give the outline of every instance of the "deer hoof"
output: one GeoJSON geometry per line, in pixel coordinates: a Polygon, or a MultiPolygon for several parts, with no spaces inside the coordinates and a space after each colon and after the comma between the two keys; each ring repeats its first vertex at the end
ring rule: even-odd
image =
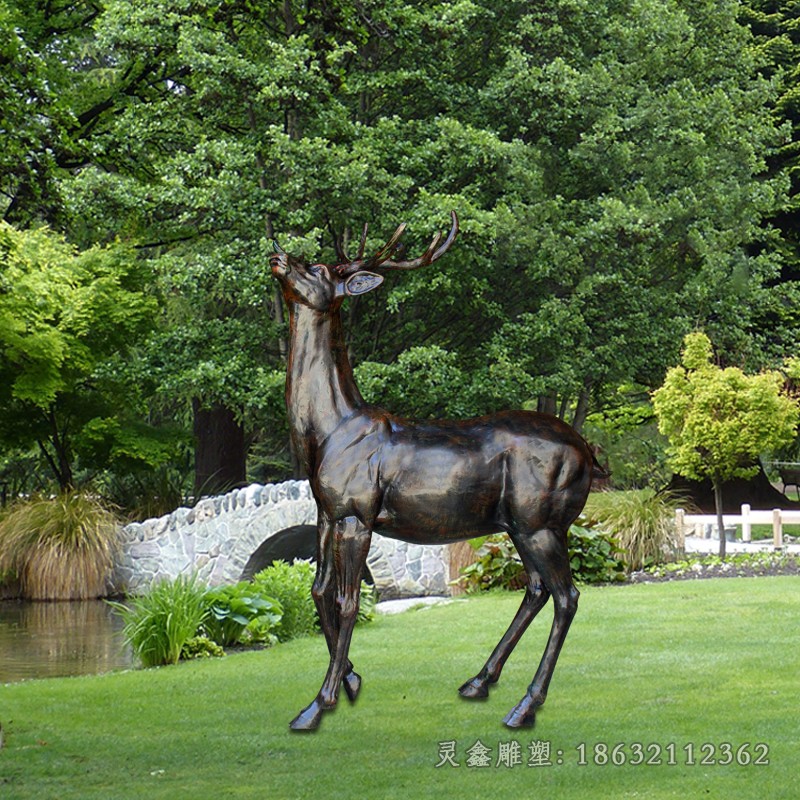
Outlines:
{"type": "Polygon", "coordinates": [[[535,722],[536,712],[538,707],[527,697],[518,704],[504,717],[503,722],[508,728],[529,728],[534,726],[535,722]]]}
{"type": "Polygon", "coordinates": [[[489,695],[489,682],[476,676],[465,683],[458,690],[460,695],[467,699],[486,699],[489,695]]]}
{"type": "Polygon", "coordinates": [[[348,698],[351,702],[354,702],[358,696],[361,687],[362,679],[355,671],[351,670],[343,677],[343,686],[348,698]]]}
{"type": "Polygon", "coordinates": [[[295,717],[290,724],[290,729],[294,731],[303,732],[315,731],[319,727],[323,713],[326,709],[316,699],[295,717]]]}

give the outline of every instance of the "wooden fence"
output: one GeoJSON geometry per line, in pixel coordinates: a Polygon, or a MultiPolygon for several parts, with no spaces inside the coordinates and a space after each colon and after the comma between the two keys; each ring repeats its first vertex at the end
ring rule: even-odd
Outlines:
{"type": "MultiPolygon", "coordinates": [[[[752,542],[752,524],[771,524],[773,533],[773,544],[775,548],[782,548],[784,544],[783,539],[783,524],[800,524],[800,510],[789,510],[775,509],[762,511],[758,510],[751,510],[750,505],[744,504],[741,508],[741,513],[736,515],[728,514],[723,514],[723,523],[725,527],[738,526],[742,528],[742,542],[752,542]]],[[[707,515],[689,514],[679,507],[676,511],[676,528],[679,547],[684,547],[687,531],[698,525],[705,526],[710,524],[715,533],[717,529],[717,515],[707,515]]]]}

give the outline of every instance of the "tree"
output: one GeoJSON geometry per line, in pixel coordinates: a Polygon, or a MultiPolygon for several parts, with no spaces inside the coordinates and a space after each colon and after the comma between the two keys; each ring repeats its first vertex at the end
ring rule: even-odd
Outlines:
{"type": "Polygon", "coordinates": [[[740,17],[753,31],[753,55],[759,70],[775,84],[777,91],[770,107],[782,133],[781,139],[769,153],[767,161],[771,173],[783,177],[788,183],[787,198],[765,222],[780,234],[780,240],[772,244],[781,257],[781,271],[774,278],[769,296],[754,312],[754,337],[767,359],[777,354],[779,358],[797,349],[800,296],[800,27],[800,6],[792,0],[745,0],[740,7],[740,17]]]}
{"type": "Polygon", "coordinates": [[[759,455],[781,448],[793,440],[800,417],[797,401],[782,393],[784,378],[774,371],[749,376],[736,367],[722,368],[714,364],[711,342],[705,334],[697,332],[685,336],[682,364],[669,370],[662,386],[652,394],[660,431],[669,438],[668,456],[672,466],[680,475],[697,480],[710,478],[713,484],[720,541],[720,556],[725,557],[725,540],[723,523],[721,485],[726,480],[752,477],[759,472],[759,455]]]}
{"type": "MultiPolygon", "coordinates": [[[[123,423],[137,424],[130,413],[137,402],[135,387],[128,386],[103,366],[128,351],[151,327],[156,307],[155,299],[144,291],[149,276],[145,265],[124,247],[96,247],[80,252],[46,227],[22,231],[0,221],[0,433],[0,439],[5,445],[38,446],[62,491],[74,486],[75,447],[78,442],[113,438],[120,446],[131,429],[123,423]]],[[[147,449],[147,437],[139,436],[139,451],[147,449]]]]}
{"type": "Polygon", "coordinates": [[[409,222],[408,249],[423,247],[432,223],[445,226],[452,207],[462,218],[462,240],[442,268],[387,280],[386,293],[350,304],[348,326],[352,359],[374,377],[375,398],[395,402],[382,376],[393,376],[401,363],[414,366],[402,401],[407,414],[467,415],[509,406],[541,407],[581,426],[587,412],[607,404],[621,384],[658,385],[676,349],[676,335],[706,324],[727,352],[746,357],[753,349],[747,317],[780,266],[759,224],[780,200],[782,181],[764,179],[764,157],[777,135],[767,109],[773,88],[757,75],[749,55],[750,33],[736,22],[736,3],[682,0],[501,2],[497,0],[280,2],[155,0],[141,4],[110,0],[56,6],[0,0],[13,11],[6,48],[25,48],[36,68],[9,72],[26,103],[8,103],[14,150],[36,166],[35,172],[8,172],[9,215],[24,225],[36,219],[54,219],[81,248],[120,238],[148,261],[163,301],[161,323],[139,355],[153,394],[151,408],[190,420],[192,409],[233,422],[237,443],[257,441],[272,462],[288,462],[281,388],[283,323],[265,267],[273,233],[287,249],[328,261],[342,256],[369,220],[368,250],[376,250],[400,220],[409,222]],[[41,191],[30,189],[33,174],[45,177],[41,191]]]}

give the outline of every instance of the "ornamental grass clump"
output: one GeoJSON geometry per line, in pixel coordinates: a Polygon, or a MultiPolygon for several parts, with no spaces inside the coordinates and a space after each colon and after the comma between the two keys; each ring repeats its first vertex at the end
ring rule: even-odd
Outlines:
{"type": "Polygon", "coordinates": [[[209,613],[209,605],[206,598],[206,588],[195,576],[182,575],[173,580],[156,581],[147,593],[129,598],[127,603],[109,602],[121,615],[125,624],[123,631],[125,639],[129,642],[144,667],[150,667],[178,663],[185,645],[194,637],[209,613]]]}
{"type": "Polygon", "coordinates": [[[118,538],[119,522],[115,514],[94,497],[79,491],[66,491],[53,498],[37,498],[17,502],[0,517],[0,574],[10,574],[18,577],[22,597],[35,600],[72,600],[102,597],[107,594],[119,542],[118,538]]]}
{"type": "Polygon", "coordinates": [[[651,489],[595,492],[590,494],[583,513],[595,525],[611,535],[622,552],[624,563],[629,571],[641,569],[673,559],[676,549],[675,508],[681,502],[670,492],[656,492],[651,489]]]}

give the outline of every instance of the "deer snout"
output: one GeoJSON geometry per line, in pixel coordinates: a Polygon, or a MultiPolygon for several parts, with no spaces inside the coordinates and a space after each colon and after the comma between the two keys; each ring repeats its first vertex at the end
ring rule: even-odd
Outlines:
{"type": "Polygon", "coordinates": [[[274,253],[270,257],[269,262],[272,273],[276,277],[284,277],[291,271],[288,260],[285,254],[274,253]]]}

